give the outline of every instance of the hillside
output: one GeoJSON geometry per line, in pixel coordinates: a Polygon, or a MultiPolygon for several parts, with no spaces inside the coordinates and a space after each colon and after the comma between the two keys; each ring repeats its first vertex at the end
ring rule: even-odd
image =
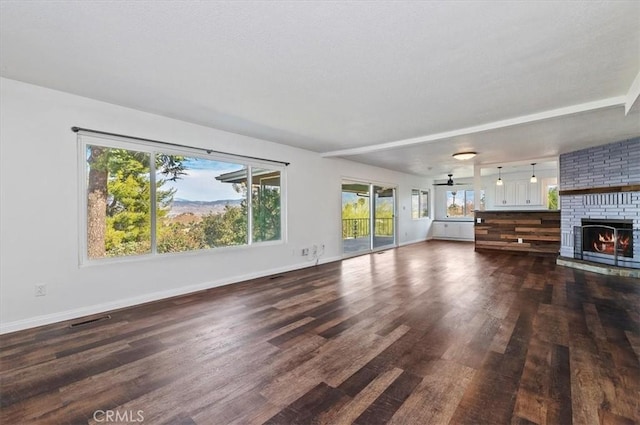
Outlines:
{"type": "Polygon", "coordinates": [[[191,213],[197,216],[203,216],[209,214],[209,213],[218,214],[223,212],[226,205],[235,206],[240,206],[242,200],[240,199],[209,201],[195,201],[180,199],[174,199],[169,213],[168,214],[169,217],[175,217],[184,214],[191,213]]]}

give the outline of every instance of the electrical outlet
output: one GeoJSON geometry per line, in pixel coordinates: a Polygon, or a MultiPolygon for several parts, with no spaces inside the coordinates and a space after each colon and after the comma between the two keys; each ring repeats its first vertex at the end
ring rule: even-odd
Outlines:
{"type": "Polygon", "coordinates": [[[36,284],[35,287],[35,295],[36,297],[41,296],[45,296],[46,294],[46,284],[36,284]]]}
{"type": "Polygon", "coordinates": [[[518,238],[518,242],[519,244],[523,243],[523,238],[518,238]]]}
{"type": "Polygon", "coordinates": [[[301,252],[301,255],[304,256],[308,256],[309,254],[309,249],[307,248],[303,248],[301,252]]]}

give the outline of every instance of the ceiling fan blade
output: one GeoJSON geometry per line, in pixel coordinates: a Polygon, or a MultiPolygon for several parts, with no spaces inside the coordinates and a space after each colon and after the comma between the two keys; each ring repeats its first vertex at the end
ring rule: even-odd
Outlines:
{"type": "Polygon", "coordinates": [[[433,185],[442,186],[452,186],[457,183],[454,183],[452,178],[453,176],[453,174],[448,174],[449,179],[448,180],[446,183],[436,183],[433,185]]]}

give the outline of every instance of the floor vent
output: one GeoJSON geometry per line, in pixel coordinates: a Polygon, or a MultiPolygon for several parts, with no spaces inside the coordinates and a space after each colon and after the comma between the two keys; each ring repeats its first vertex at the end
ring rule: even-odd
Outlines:
{"type": "Polygon", "coordinates": [[[104,316],[103,316],[87,320],[80,322],[70,324],[70,328],[74,328],[102,321],[106,320],[111,319],[111,315],[106,315],[104,316]]]}

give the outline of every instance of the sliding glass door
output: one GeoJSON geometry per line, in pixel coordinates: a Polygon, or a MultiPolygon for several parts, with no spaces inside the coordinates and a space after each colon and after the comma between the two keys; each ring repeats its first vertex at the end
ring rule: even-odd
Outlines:
{"type": "Polygon", "coordinates": [[[369,184],[343,182],[342,187],[342,226],[343,254],[350,255],[370,251],[371,249],[370,229],[371,215],[370,198],[369,194],[370,188],[369,184]]]}
{"type": "Polygon", "coordinates": [[[373,249],[395,245],[395,222],[394,218],[395,204],[395,189],[390,187],[373,186],[373,208],[374,217],[373,222],[374,228],[372,244],[373,249]]]}
{"type": "Polygon", "coordinates": [[[395,246],[396,242],[395,217],[395,188],[375,185],[369,183],[342,181],[342,227],[343,255],[355,255],[389,247],[395,246]]]}

